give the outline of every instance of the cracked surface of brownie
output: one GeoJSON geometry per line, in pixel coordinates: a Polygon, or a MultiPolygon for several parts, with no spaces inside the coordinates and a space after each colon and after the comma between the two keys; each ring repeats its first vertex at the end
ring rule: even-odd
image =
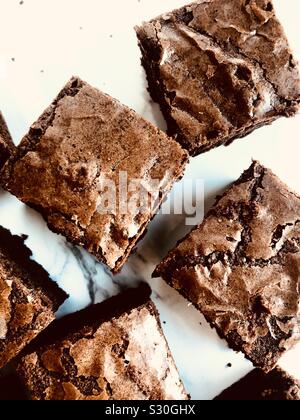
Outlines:
{"type": "Polygon", "coordinates": [[[252,401],[267,400],[271,401],[286,400],[300,400],[300,382],[295,379],[279,368],[276,368],[267,374],[257,368],[214,399],[217,400],[248,400],[252,401]]]}
{"type": "Polygon", "coordinates": [[[61,320],[51,326],[26,352],[19,361],[17,369],[34,400],[166,400],[172,399],[177,400],[188,399],[162,331],[157,311],[149,297],[150,291],[148,287],[142,286],[138,290],[128,291],[101,304],[92,306],[85,310],[61,320]]]}
{"type": "Polygon", "coordinates": [[[1,111],[0,112],[0,170],[4,164],[13,152],[15,149],[15,147],[11,137],[5,121],[1,111]]]}
{"type": "Polygon", "coordinates": [[[137,34],[142,52],[142,62],[147,74],[150,92],[154,100],[159,103],[167,121],[170,135],[174,136],[193,156],[223,144],[228,146],[235,138],[243,137],[255,129],[271,122],[281,116],[293,116],[298,109],[300,101],[300,82],[298,66],[293,56],[283,29],[275,14],[272,0],[201,0],[166,14],[136,28],[137,34]]]}
{"type": "Polygon", "coordinates": [[[115,272],[119,271],[146,228],[161,202],[177,179],[181,178],[188,158],[187,153],[173,140],[127,107],[77,78],[73,78],[65,87],[52,104],[33,125],[19,146],[15,155],[6,165],[3,171],[4,187],[24,202],[41,212],[51,229],[66,236],[69,241],[84,247],[115,272]],[[137,186],[145,192],[148,202],[131,209],[136,192],[129,189],[129,183],[136,180],[137,186]],[[107,192],[107,185],[114,187],[116,197],[112,197],[113,192],[107,192]],[[120,182],[120,174],[126,174],[127,180],[120,182]],[[128,209],[122,210],[124,200],[128,209]],[[111,203],[106,204],[106,199],[110,197],[111,203]],[[125,199],[118,199],[126,194],[125,199]]]}
{"type": "Polygon", "coordinates": [[[273,368],[282,354],[300,340],[300,312],[299,308],[300,294],[300,198],[292,192],[269,170],[255,161],[236,183],[218,200],[201,225],[196,228],[172,250],[155,271],[154,276],[161,276],[173,287],[202,311],[206,318],[228,342],[234,350],[241,351],[257,366],[267,371],[273,368]]]}
{"type": "Polygon", "coordinates": [[[32,340],[52,322],[55,318],[55,313],[67,296],[56,284],[49,279],[48,274],[44,271],[42,267],[30,259],[31,255],[31,251],[24,245],[24,239],[16,236],[12,236],[9,231],[0,226],[0,369],[4,366],[13,358],[32,340]]]}

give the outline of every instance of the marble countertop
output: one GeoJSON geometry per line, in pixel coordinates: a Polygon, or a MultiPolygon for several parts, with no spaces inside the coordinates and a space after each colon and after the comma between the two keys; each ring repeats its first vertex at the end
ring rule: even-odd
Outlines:
{"type": "MultiPolygon", "coordinates": [[[[130,0],[106,2],[102,0],[23,0],[0,0],[1,25],[0,30],[0,107],[6,118],[16,144],[69,78],[76,75],[112,95],[164,129],[165,125],[157,106],[152,103],[146,89],[146,81],[140,62],[140,55],[133,28],[135,24],[186,3],[181,0],[160,0],[130,0]]],[[[254,368],[243,356],[230,350],[227,346],[208,325],[201,314],[160,279],[151,280],[151,273],[170,248],[192,228],[185,225],[185,216],[159,214],[151,224],[147,234],[121,273],[114,277],[88,253],[67,243],[64,238],[50,232],[42,218],[34,211],[28,208],[4,191],[0,191],[0,223],[16,234],[28,234],[26,243],[33,252],[33,256],[71,296],[60,310],[58,317],[80,309],[94,302],[99,302],[117,293],[125,287],[133,287],[142,280],[149,282],[153,290],[153,298],[159,309],[164,330],[186,388],[194,399],[211,399],[254,368]]],[[[282,119],[271,126],[256,131],[245,139],[237,141],[228,148],[222,147],[191,160],[183,181],[200,179],[204,181],[204,202],[205,212],[212,205],[215,196],[221,192],[249,166],[252,158],[259,160],[274,171],[295,190],[300,192],[299,162],[299,130],[300,116],[290,120],[282,119]]],[[[299,58],[300,48],[300,36],[298,22],[300,5],[291,0],[274,0],[278,14],[285,26],[293,48],[299,58]]],[[[300,379],[300,345],[284,357],[279,364],[300,379]]]]}

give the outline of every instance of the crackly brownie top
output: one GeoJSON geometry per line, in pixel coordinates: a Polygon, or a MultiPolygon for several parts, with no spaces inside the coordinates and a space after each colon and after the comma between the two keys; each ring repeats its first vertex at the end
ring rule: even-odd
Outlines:
{"type": "Polygon", "coordinates": [[[15,148],[6,124],[2,114],[0,110],[0,170],[4,164],[11,154],[15,148]]]}
{"type": "Polygon", "coordinates": [[[72,316],[62,321],[64,326],[59,322],[51,328],[56,339],[44,337],[47,343],[37,344],[20,360],[18,369],[34,399],[45,400],[99,400],[114,399],[119,400],[130,399],[134,400],[153,399],[186,399],[187,397],[181,382],[158,321],[156,309],[151,301],[141,304],[137,307],[128,309],[120,315],[119,300],[123,306],[125,301],[130,300],[130,293],[120,296],[102,304],[91,307],[77,315],[79,326],[72,316]],[[103,320],[103,314],[107,309],[110,313],[103,320]],[[66,331],[65,337],[60,330],[66,331]],[[110,318],[111,313],[117,314],[110,318]],[[68,324],[73,332],[69,331],[68,324]]]}
{"type": "Polygon", "coordinates": [[[172,120],[170,127],[172,134],[177,133],[187,148],[193,153],[199,148],[208,149],[239,135],[250,127],[282,114],[291,115],[297,110],[300,100],[300,85],[299,72],[292,54],[282,27],[275,14],[271,0],[200,0],[192,4],[160,17],[136,29],[138,34],[144,54],[144,65],[151,67],[155,61],[159,67],[156,71],[157,88],[162,89],[167,106],[166,111],[172,120]]]}
{"type": "Polygon", "coordinates": [[[191,232],[166,258],[158,267],[155,274],[160,275],[202,310],[207,319],[215,325],[221,335],[226,337],[231,345],[244,352],[254,363],[267,369],[273,366],[280,354],[300,338],[299,303],[300,238],[300,198],[293,193],[269,170],[255,162],[231,188],[221,197],[200,226],[191,232]]]}
{"type": "Polygon", "coordinates": [[[20,380],[17,375],[13,372],[8,374],[0,375],[0,401],[20,401],[27,400],[27,397],[23,386],[20,380]]]}
{"type": "Polygon", "coordinates": [[[154,210],[153,206],[149,205],[146,210],[141,211],[139,207],[130,209],[137,185],[152,195],[153,202],[157,201],[161,192],[166,193],[175,179],[182,175],[187,156],[178,144],[134,112],[112,98],[78,79],[73,78],[62,91],[54,102],[33,126],[18,148],[17,157],[11,161],[6,170],[6,187],[20,199],[39,209],[53,229],[64,234],[72,241],[85,246],[111,268],[115,268],[126,256],[137,237],[141,235],[154,210]],[[107,179],[112,183],[116,193],[116,207],[108,210],[106,215],[99,211],[100,203],[106,208],[106,204],[101,201],[102,193],[108,196],[107,179]],[[129,206],[129,211],[120,210],[118,197],[120,192],[124,196],[125,188],[119,184],[120,173],[125,173],[128,181],[138,180],[136,185],[128,186],[128,194],[122,202],[129,206]]]}
{"type": "Polygon", "coordinates": [[[36,263],[30,259],[31,253],[29,249],[23,244],[24,240],[18,236],[13,236],[5,229],[0,226],[0,368],[6,364],[12,358],[29,342],[55,318],[54,313],[63,302],[67,296],[49,278],[46,272],[36,263]]]}
{"type": "Polygon", "coordinates": [[[276,368],[267,374],[257,368],[231,387],[226,390],[215,399],[217,400],[296,400],[300,400],[300,382],[295,379],[279,368],[276,368]]]}

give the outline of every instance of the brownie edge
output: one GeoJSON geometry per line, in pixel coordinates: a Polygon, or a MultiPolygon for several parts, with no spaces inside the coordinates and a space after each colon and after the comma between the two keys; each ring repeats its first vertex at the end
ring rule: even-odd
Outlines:
{"type": "Polygon", "coordinates": [[[2,260],[3,262],[3,257],[12,264],[11,267],[15,267],[17,272],[24,274],[23,278],[23,282],[36,290],[40,291],[44,294],[45,298],[51,300],[51,307],[55,313],[68,297],[69,297],[67,293],[60,288],[57,283],[50,279],[49,275],[45,269],[38,263],[32,259],[32,251],[26,246],[25,241],[27,239],[26,235],[22,236],[12,235],[10,231],[0,225],[0,248],[2,260]]]}
{"type": "MultiPolygon", "coordinates": [[[[16,148],[13,142],[6,123],[2,114],[0,110],[0,170],[8,159],[14,152],[16,148]]],[[[1,176],[0,178],[0,184],[1,182],[1,176]]]]}
{"type": "Polygon", "coordinates": [[[120,271],[143,234],[164,198],[170,191],[174,183],[182,177],[188,160],[188,155],[179,144],[135,112],[115,99],[75,77],[66,84],[52,103],[32,126],[19,145],[15,154],[6,164],[3,170],[3,186],[20,200],[41,213],[51,230],[64,236],[72,243],[83,247],[111,269],[114,274],[120,271]],[[105,200],[109,192],[111,199],[105,200]],[[141,195],[140,204],[136,198],[141,195]],[[123,194],[116,194],[120,190],[123,194]]]}

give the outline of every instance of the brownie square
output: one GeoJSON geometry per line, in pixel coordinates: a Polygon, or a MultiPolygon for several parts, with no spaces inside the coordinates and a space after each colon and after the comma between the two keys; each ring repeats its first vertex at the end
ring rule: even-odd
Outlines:
{"type": "Polygon", "coordinates": [[[278,400],[300,400],[300,382],[295,379],[279,368],[276,368],[267,374],[259,369],[256,369],[250,373],[245,377],[218,396],[215,400],[225,400],[238,401],[242,400],[247,401],[254,401],[267,400],[271,401],[278,400]]]}
{"type": "Polygon", "coordinates": [[[258,127],[271,123],[280,116],[293,116],[299,107],[300,99],[300,85],[299,72],[283,29],[275,14],[272,0],[215,0],[205,1],[201,0],[166,14],[136,28],[137,34],[142,52],[142,62],[146,70],[150,92],[154,100],[159,103],[168,124],[169,134],[173,136],[194,156],[221,145],[227,145],[237,138],[244,137],[258,127]]]}
{"type": "Polygon", "coordinates": [[[52,322],[55,318],[54,314],[67,296],[55,283],[50,280],[45,270],[38,264],[31,259],[31,252],[24,244],[24,239],[17,236],[12,236],[9,231],[0,226],[0,369],[4,366],[12,359],[32,340],[52,322]]]}
{"type": "Polygon", "coordinates": [[[101,304],[91,306],[83,311],[71,315],[55,323],[31,345],[18,362],[17,370],[34,400],[187,400],[187,395],[181,382],[172,357],[162,331],[157,310],[149,297],[150,289],[145,285],[136,290],[130,290],[101,304]]]}
{"type": "Polygon", "coordinates": [[[0,169],[2,168],[4,164],[11,155],[15,149],[15,147],[11,137],[5,121],[1,111],[0,112],[0,169]]]}
{"type": "Polygon", "coordinates": [[[11,373],[0,376],[0,401],[20,401],[27,400],[27,396],[23,386],[20,380],[16,374],[14,373],[11,373]]]}
{"type": "Polygon", "coordinates": [[[176,180],[182,177],[188,156],[178,144],[134,112],[114,99],[74,77],[64,88],[52,104],[33,125],[19,146],[15,155],[4,167],[4,187],[25,203],[41,212],[51,229],[55,232],[63,234],[70,242],[84,247],[114,272],[119,271],[145,230],[160,204],[176,180]],[[142,202],[142,207],[130,208],[137,191],[129,189],[132,180],[151,198],[151,203],[142,202]],[[115,186],[116,198],[116,207],[105,212],[105,203],[101,203],[101,212],[99,204],[108,191],[107,180],[115,186]],[[125,174],[128,183],[120,182],[120,177],[125,174]],[[124,195],[126,200],[118,199],[119,195],[124,195]],[[128,189],[126,198],[126,184],[128,189]],[[125,201],[125,210],[122,208],[125,201]]]}
{"type": "Polygon", "coordinates": [[[300,296],[299,283],[300,251],[300,198],[292,192],[270,171],[255,161],[236,183],[221,197],[217,201],[202,223],[177,245],[157,268],[153,276],[162,276],[169,285],[173,287],[194,304],[204,315],[208,321],[229,344],[234,350],[241,351],[257,366],[267,371],[271,370],[284,352],[292,347],[300,338],[299,300],[300,296]]]}

